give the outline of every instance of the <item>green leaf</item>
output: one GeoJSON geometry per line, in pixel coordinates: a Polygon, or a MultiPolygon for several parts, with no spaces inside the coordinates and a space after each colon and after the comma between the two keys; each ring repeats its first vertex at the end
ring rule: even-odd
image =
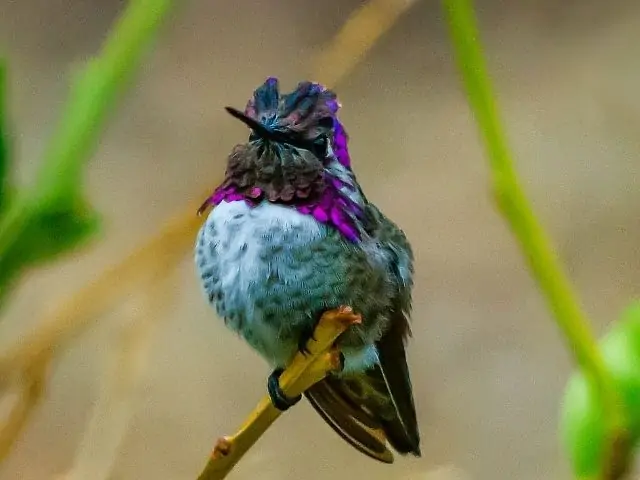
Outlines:
{"type": "Polygon", "coordinates": [[[634,442],[640,440],[640,301],[634,301],[624,311],[619,321],[612,331],[612,336],[617,335],[619,339],[608,340],[612,345],[603,345],[605,357],[609,358],[612,364],[617,366],[617,377],[619,381],[619,387],[624,400],[629,423],[630,432],[634,442]]]}
{"type": "MultiPolygon", "coordinates": [[[[561,426],[562,438],[577,477],[590,477],[601,473],[605,431],[605,420],[603,416],[603,405],[592,385],[580,371],[571,377],[566,389],[562,407],[561,426]]],[[[612,378],[623,403],[623,407],[632,444],[636,444],[640,438],[640,302],[636,301],[627,308],[613,327],[600,341],[600,347],[606,367],[612,378]]]]}
{"type": "Polygon", "coordinates": [[[593,387],[592,383],[587,381],[583,373],[579,372],[572,376],[565,391],[561,413],[560,426],[563,443],[576,477],[581,478],[595,477],[601,471],[605,430],[602,402],[593,387]]]}
{"type": "Polygon", "coordinates": [[[17,249],[24,258],[47,258],[57,251],[61,252],[74,242],[73,238],[83,236],[95,226],[95,216],[90,216],[80,223],[75,223],[64,216],[58,217],[60,209],[49,210],[48,216],[39,214],[38,207],[45,202],[58,205],[69,197],[79,197],[82,190],[84,167],[96,149],[107,120],[116,107],[118,99],[133,79],[151,42],[160,27],[168,17],[175,2],[171,0],[131,0],[111,30],[100,52],[77,77],[54,134],[45,148],[44,161],[38,173],[35,184],[29,191],[23,191],[0,216],[0,262],[14,262],[6,256],[17,249]],[[39,250],[32,254],[24,254],[25,248],[13,245],[23,241],[33,241],[28,233],[34,230],[46,230],[48,237],[55,239],[34,246],[39,250]],[[63,236],[55,228],[47,225],[52,222],[56,224],[62,222],[67,230],[63,236]]]}
{"type": "Polygon", "coordinates": [[[91,209],[86,201],[77,197],[62,203],[41,204],[22,231],[17,241],[13,243],[6,255],[0,258],[0,305],[4,296],[8,293],[19,276],[27,268],[48,263],[82,246],[98,232],[100,225],[100,219],[97,213],[91,209]]]}
{"type": "Polygon", "coordinates": [[[619,322],[619,328],[625,331],[628,336],[634,350],[640,358],[640,300],[635,300],[625,309],[619,322]]]}
{"type": "Polygon", "coordinates": [[[47,262],[78,247],[97,231],[100,223],[98,214],[92,210],[87,202],[78,198],[74,198],[65,203],[50,204],[41,206],[21,237],[19,248],[20,255],[24,264],[31,264],[47,262]]]}

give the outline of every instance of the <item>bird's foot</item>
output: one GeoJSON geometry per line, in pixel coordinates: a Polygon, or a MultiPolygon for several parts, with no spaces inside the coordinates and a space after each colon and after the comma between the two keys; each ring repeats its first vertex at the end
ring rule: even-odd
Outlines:
{"type": "Polygon", "coordinates": [[[308,348],[308,343],[312,340],[316,340],[315,335],[314,337],[315,330],[321,318],[318,318],[317,320],[304,326],[301,332],[298,342],[298,350],[302,355],[307,356],[311,354],[310,350],[308,348]]]}
{"type": "Polygon", "coordinates": [[[311,355],[311,353],[308,347],[309,343],[316,340],[315,334],[321,320],[339,322],[343,322],[348,325],[361,323],[361,316],[354,313],[352,308],[348,306],[341,306],[335,309],[325,311],[317,320],[308,324],[303,328],[298,341],[298,351],[305,356],[311,355]]]}
{"type": "MultiPolygon", "coordinates": [[[[361,323],[361,316],[354,313],[352,307],[342,306],[337,308],[323,312],[316,322],[312,322],[302,330],[298,343],[298,351],[302,356],[297,366],[305,365],[312,361],[324,349],[330,348],[338,337],[331,333],[337,327],[343,331],[349,326],[361,323]],[[317,340],[326,338],[328,333],[332,339],[330,344],[319,345],[317,340]]],[[[278,367],[269,377],[267,384],[269,396],[273,405],[280,411],[285,411],[300,401],[301,395],[289,398],[281,389],[279,379],[284,370],[278,367]]],[[[334,351],[331,370],[338,371],[344,367],[344,356],[340,351],[334,351]]],[[[295,357],[292,362],[296,363],[295,357]]]]}
{"type": "Polygon", "coordinates": [[[272,403],[278,410],[285,411],[296,404],[302,399],[302,395],[298,395],[292,398],[287,396],[282,390],[279,383],[279,379],[284,370],[281,367],[273,371],[268,378],[267,385],[268,393],[272,403]]]}

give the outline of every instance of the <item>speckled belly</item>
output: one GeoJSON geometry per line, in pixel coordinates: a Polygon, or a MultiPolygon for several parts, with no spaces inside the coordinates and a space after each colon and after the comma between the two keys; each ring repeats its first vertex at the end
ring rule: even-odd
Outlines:
{"type": "MultiPolygon", "coordinates": [[[[375,282],[375,272],[362,249],[343,239],[333,230],[317,222],[311,217],[284,206],[265,203],[252,208],[243,202],[223,203],[213,210],[199,233],[196,251],[196,262],[206,294],[228,327],[237,332],[272,365],[285,365],[296,351],[301,334],[305,326],[313,325],[323,310],[345,304],[366,308],[366,277],[375,282]],[[360,280],[353,281],[352,274],[360,275],[360,280]]],[[[375,349],[371,344],[380,335],[376,328],[354,330],[345,344],[346,370],[360,369],[375,362],[375,349]]]]}

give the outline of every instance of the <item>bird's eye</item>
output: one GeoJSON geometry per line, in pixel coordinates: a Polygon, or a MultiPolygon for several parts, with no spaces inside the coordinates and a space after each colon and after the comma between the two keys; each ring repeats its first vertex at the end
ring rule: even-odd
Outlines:
{"type": "Polygon", "coordinates": [[[318,125],[323,128],[327,129],[331,129],[334,125],[334,121],[332,117],[324,117],[318,120],[318,125]]]}

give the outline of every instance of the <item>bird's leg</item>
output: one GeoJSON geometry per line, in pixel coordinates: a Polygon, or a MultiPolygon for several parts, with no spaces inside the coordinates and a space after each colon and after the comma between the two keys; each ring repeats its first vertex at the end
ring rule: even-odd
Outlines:
{"type": "MultiPolygon", "coordinates": [[[[302,399],[302,394],[295,397],[287,397],[282,391],[279,384],[279,380],[280,376],[284,370],[283,368],[277,368],[268,376],[267,387],[268,393],[274,406],[281,411],[285,411],[296,404],[302,399]]],[[[316,328],[322,316],[320,314],[316,319],[312,319],[302,327],[299,338],[297,351],[307,358],[311,353],[308,347],[309,342],[317,340],[314,335],[316,328]]],[[[343,363],[343,359],[341,355],[341,366],[343,363]]]]}
{"type": "Polygon", "coordinates": [[[294,397],[288,397],[282,390],[279,383],[280,377],[284,370],[281,368],[277,368],[268,376],[267,387],[268,393],[272,403],[278,410],[285,411],[296,404],[301,400],[302,396],[301,394],[294,397]]]}
{"type": "Polygon", "coordinates": [[[315,320],[311,320],[302,327],[300,335],[298,342],[298,352],[305,356],[309,356],[310,352],[307,346],[310,340],[316,340],[314,334],[321,317],[320,314],[315,320]]]}
{"type": "MultiPolygon", "coordinates": [[[[279,379],[284,370],[283,368],[276,368],[269,376],[267,382],[267,390],[272,403],[277,409],[284,412],[296,404],[301,400],[302,395],[298,395],[294,397],[288,397],[281,389],[279,383],[279,379]]],[[[306,357],[311,353],[307,346],[310,341],[315,341],[314,332],[320,320],[321,316],[314,320],[312,319],[302,327],[298,343],[297,351],[306,357]]]]}
{"type": "MultiPolygon", "coordinates": [[[[317,341],[316,332],[321,321],[332,316],[340,317],[340,316],[353,318],[355,323],[360,321],[360,317],[354,314],[350,307],[342,306],[337,309],[326,311],[319,315],[317,320],[310,322],[303,327],[298,343],[298,352],[306,359],[314,353],[308,347],[317,341]]],[[[278,410],[285,411],[299,402],[303,398],[301,394],[294,397],[287,396],[281,389],[279,380],[284,370],[283,368],[277,368],[268,376],[267,387],[268,393],[272,403],[278,410]]],[[[341,370],[344,365],[344,356],[342,352],[338,352],[338,370],[341,370]]]]}
{"type": "MultiPolygon", "coordinates": [[[[298,342],[298,352],[306,357],[311,354],[310,350],[308,348],[309,343],[316,340],[315,335],[316,329],[323,315],[321,315],[314,321],[309,323],[302,327],[300,336],[298,342]]],[[[340,366],[339,370],[342,370],[344,363],[344,356],[342,352],[339,352],[340,366]]],[[[337,312],[341,312],[345,307],[340,307],[334,311],[337,312]]],[[[276,374],[275,370],[272,375],[276,374]]]]}
{"type": "Polygon", "coordinates": [[[326,316],[328,312],[333,312],[333,314],[343,314],[347,311],[351,312],[351,307],[341,306],[338,308],[321,312],[314,318],[310,318],[309,321],[300,327],[300,333],[298,341],[298,352],[305,356],[309,356],[311,353],[308,347],[311,342],[316,340],[315,336],[318,325],[324,316],[326,316]]]}

